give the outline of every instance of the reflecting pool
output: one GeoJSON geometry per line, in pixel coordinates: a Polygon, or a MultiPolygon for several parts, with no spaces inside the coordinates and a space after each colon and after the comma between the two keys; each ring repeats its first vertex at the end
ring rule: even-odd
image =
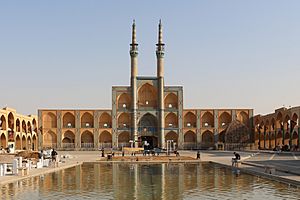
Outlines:
{"type": "Polygon", "coordinates": [[[229,169],[212,164],[125,164],[119,164],[105,163],[103,164],[85,164],[42,176],[31,178],[2,186],[0,192],[1,199],[46,199],[44,200],[64,199],[156,199],[227,199],[300,199],[300,190],[293,187],[273,181],[245,174],[241,174],[237,176],[229,169]]]}

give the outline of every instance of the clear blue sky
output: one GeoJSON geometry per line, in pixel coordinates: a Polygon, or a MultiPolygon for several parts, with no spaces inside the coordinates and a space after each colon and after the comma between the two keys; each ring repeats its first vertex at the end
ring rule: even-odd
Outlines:
{"type": "Polygon", "coordinates": [[[197,0],[193,1],[97,1],[87,0],[39,1],[0,1],[0,107],[15,107],[19,113],[36,114],[38,108],[111,108],[111,85],[129,85],[130,75],[130,65],[129,48],[132,19],[136,19],[139,48],[139,75],[156,75],[155,45],[157,41],[157,27],[159,19],[162,18],[164,29],[164,40],[166,44],[165,69],[165,84],[170,85],[184,85],[184,108],[235,108],[242,107],[255,109],[255,113],[268,113],[281,106],[295,106],[300,104],[299,82],[300,68],[300,1],[293,0],[285,1],[272,0],[232,1],[197,0]]]}

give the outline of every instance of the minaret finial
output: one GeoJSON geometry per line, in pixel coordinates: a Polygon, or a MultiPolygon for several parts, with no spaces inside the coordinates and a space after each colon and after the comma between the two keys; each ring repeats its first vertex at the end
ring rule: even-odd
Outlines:
{"type": "Polygon", "coordinates": [[[136,30],[135,19],[133,19],[132,30],[132,44],[136,44],[136,30]]]}
{"type": "Polygon", "coordinates": [[[162,38],[162,23],[160,18],[159,23],[159,31],[158,40],[158,44],[162,44],[163,43],[162,38]]]}
{"type": "Polygon", "coordinates": [[[136,30],[135,19],[133,19],[132,30],[132,41],[130,45],[130,55],[134,57],[138,55],[138,45],[136,39],[136,30]]]}

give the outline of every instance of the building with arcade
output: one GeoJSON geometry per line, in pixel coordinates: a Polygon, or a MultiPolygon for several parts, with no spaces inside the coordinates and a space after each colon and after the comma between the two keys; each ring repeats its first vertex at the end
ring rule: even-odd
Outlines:
{"type": "Polygon", "coordinates": [[[246,146],[254,142],[253,131],[253,109],[236,108],[234,109],[184,109],[183,104],[183,86],[171,86],[165,85],[164,78],[164,68],[165,46],[163,42],[163,34],[162,23],[160,22],[158,28],[158,41],[156,45],[157,72],[156,76],[142,76],[138,75],[138,44],[136,38],[136,26],[133,22],[132,29],[132,40],[130,46],[131,69],[130,86],[116,86],[112,87],[112,109],[97,109],[93,110],[85,109],[38,109],[39,139],[39,145],[43,148],[55,148],[63,150],[80,150],[106,148],[120,148],[130,146],[139,147],[146,144],[152,147],[159,147],[166,148],[166,145],[170,145],[179,149],[218,148],[222,149],[240,145],[246,146]]]}

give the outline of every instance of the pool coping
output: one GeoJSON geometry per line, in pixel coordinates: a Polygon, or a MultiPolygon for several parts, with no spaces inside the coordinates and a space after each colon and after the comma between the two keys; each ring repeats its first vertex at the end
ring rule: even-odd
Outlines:
{"type": "MultiPolygon", "coordinates": [[[[283,177],[278,175],[272,174],[270,174],[254,170],[242,168],[239,167],[239,168],[228,165],[222,163],[211,161],[207,161],[210,163],[216,164],[230,169],[232,170],[237,169],[241,171],[242,172],[253,175],[257,177],[262,177],[267,179],[272,180],[289,185],[292,185],[298,188],[300,187],[300,181],[295,180],[288,178],[283,177]]],[[[258,166],[253,166],[256,167],[258,166]]]]}
{"type": "Polygon", "coordinates": [[[0,183],[0,187],[1,186],[15,182],[23,180],[28,178],[32,178],[37,176],[41,176],[46,174],[51,173],[65,169],[73,167],[80,165],[81,165],[85,162],[81,162],[77,161],[79,162],[64,165],[56,167],[50,168],[45,168],[45,170],[42,170],[38,172],[33,172],[35,173],[30,174],[30,171],[28,175],[22,176],[18,176],[14,175],[10,176],[12,178],[10,179],[1,181],[0,183]]]}

